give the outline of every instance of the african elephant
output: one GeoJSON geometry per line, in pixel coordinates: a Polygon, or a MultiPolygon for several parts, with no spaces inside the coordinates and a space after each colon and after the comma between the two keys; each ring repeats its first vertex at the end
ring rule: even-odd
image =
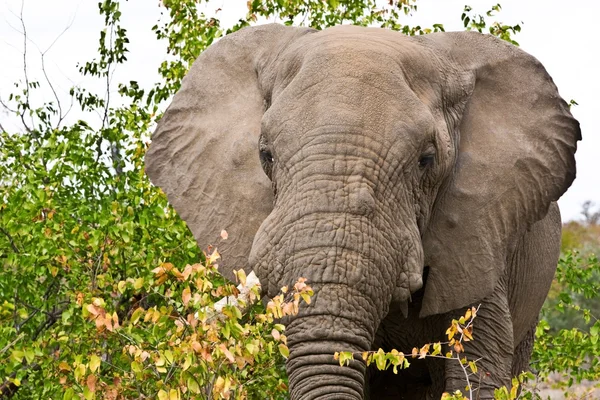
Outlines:
{"type": "Polygon", "coordinates": [[[406,350],[441,338],[451,319],[468,306],[481,304],[475,327],[476,339],[465,346],[466,356],[477,360],[485,375],[473,378],[482,398],[492,398],[493,388],[510,383],[510,376],[528,365],[536,320],[554,274],[559,252],[561,221],[556,202],[576,177],[574,154],[582,133],[541,62],[516,47],[492,36],[471,32],[436,33],[412,38],[384,29],[341,26],[320,31],[272,24],[243,29],[214,43],[197,59],[159,123],[146,157],[146,170],[153,183],[161,187],[202,246],[214,241],[223,228],[230,236],[221,247],[224,274],[230,278],[232,268],[249,267],[259,275],[266,295],[275,295],[281,287],[305,276],[316,292],[312,303],[286,322],[290,356],[287,362],[291,399],[413,398],[465,388],[464,374],[458,363],[439,360],[421,362],[397,375],[369,371],[360,359],[343,368],[333,359],[334,351],[406,350]]]}

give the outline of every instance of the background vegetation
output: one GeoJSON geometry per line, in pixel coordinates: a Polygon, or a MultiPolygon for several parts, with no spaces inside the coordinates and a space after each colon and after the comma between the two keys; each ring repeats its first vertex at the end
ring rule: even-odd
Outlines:
{"type": "MultiPolygon", "coordinates": [[[[198,13],[198,0],[163,0],[165,16],[147,35],[168,44],[168,60],[157,66],[161,79],[152,87],[143,88],[133,79],[116,85],[109,80],[116,67],[127,62],[128,37],[117,0],[104,0],[97,4],[106,26],[99,34],[97,57],[80,65],[80,73],[105,83],[103,91],[93,92],[84,87],[73,87],[67,102],[56,95],[51,79],[35,83],[25,74],[12,93],[1,93],[2,106],[21,123],[21,130],[8,132],[0,125],[0,398],[28,399],[215,398],[281,399],[288,397],[283,360],[288,355],[283,325],[277,324],[277,316],[295,313],[301,301],[310,302],[311,289],[301,280],[264,307],[257,299],[257,288],[239,290],[216,273],[219,256],[215,248],[199,249],[189,231],[170,206],[162,192],[150,184],[143,171],[143,156],[153,128],[169,98],[176,92],[185,73],[199,53],[224,34],[254,23],[260,18],[277,16],[286,24],[304,24],[320,29],[342,23],[382,26],[412,35],[444,30],[442,23],[427,27],[404,25],[404,16],[416,10],[415,0],[391,0],[381,9],[374,0],[248,1],[248,13],[233,27],[225,30],[217,19],[198,13]],[[56,96],[51,102],[35,103],[33,94],[44,85],[56,96]],[[65,124],[69,103],[91,117],[65,124]],[[231,295],[227,306],[218,300],[231,295]]],[[[563,251],[556,282],[542,314],[533,364],[542,377],[557,371],[567,375],[566,386],[580,379],[597,379],[600,375],[598,335],[600,265],[592,254],[600,249],[598,215],[588,206],[585,222],[571,222],[565,227],[563,251]]],[[[466,28],[488,32],[512,42],[520,27],[491,22],[500,10],[499,4],[484,15],[474,14],[469,6],[457,11],[466,28]]],[[[212,245],[228,239],[225,231],[212,245]]],[[[239,283],[246,283],[245,273],[238,273],[239,283]]]]}

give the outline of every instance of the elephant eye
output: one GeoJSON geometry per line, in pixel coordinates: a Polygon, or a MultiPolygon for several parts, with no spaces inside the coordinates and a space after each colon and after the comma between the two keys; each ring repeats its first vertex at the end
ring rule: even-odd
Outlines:
{"type": "Polygon", "coordinates": [[[435,154],[423,154],[419,159],[419,167],[423,169],[433,164],[435,159],[435,154]]]}
{"type": "Polygon", "coordinates": [[[272,164],[274,160],[274,159],[271,152],[267,150],[261,150],[260,153],[260,158],[263,163],[267,163],[272,164]]]}
{"type": "Polygon", "coordinates": [[[259,151],[259,156],[261,164],[262,167],[264,171],[268,178],[272,180],[272,172],[274,160],[274,158],[272,154],[269,150],[262,148],[259,151]]]}

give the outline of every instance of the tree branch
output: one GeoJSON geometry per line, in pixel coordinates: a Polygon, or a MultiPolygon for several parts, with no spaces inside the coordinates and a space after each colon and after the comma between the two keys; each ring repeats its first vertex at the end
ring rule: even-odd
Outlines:
{"type": "Polygon", "coordinates": [[[9,232],[4,229],[5,228],[0,227],[0,232],[1,232],[7,237],[12,248],[15,253],[20,253],[20,252],[15,243],[12,237],[9,233],[9,232]]]}

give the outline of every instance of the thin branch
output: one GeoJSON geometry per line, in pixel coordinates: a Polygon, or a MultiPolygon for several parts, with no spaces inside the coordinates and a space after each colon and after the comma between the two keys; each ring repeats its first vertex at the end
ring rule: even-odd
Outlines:
{"type": "MultiPolygon", "coordinates": [[[[110,99],[111,68],[112,64],[109,56],[109,62],[107,63],[106,78],[106,91],[105,104],[104,115],[102,121],[102,125],[101,129],[104,129],[108,119],[108,115],[110,99]]],[[[112,52],[113,48],[112,45],[114,29],[114,24],[111,27],[109,39],[110,43],[110,49],[112,52]]]]}
{"type": "Polygon", "coordinates": [[[35,341],[40,334],[54,325],[62,314],[68,307],[61,308],[57,310],[54,306],[53,310],[47,318],[45,322],[38,327],[32,336],[32,341],[35,341]]]}
{"type": "Polygon", "coordinates": [[[15,253],[20,253],[20,252],[15,243],[12,237],[9,232],[4,229],[5,228],[0,227],[0,232],[2,232],[8,239],[12,248],[15,253]]]}
{"type": "Polygon", "coordinates": [[[51,50],[51,49],[58,40],[71,28],[75,20],[76,12],[73,16],[73,17],[66,27],[63,30],[60,34],[58,34],[51,44],[42,52],[42,55],[44,55],[51,50]]]}
{"type": "MultiPolygon", "coordinates": [[[[37,45],[41,58],[42,71],[47,82],[56,100],[59,113],[59,119],[56,125],[57,130],[65,117],[67,115],[63,113],[62,106],[61,102],[53,85],[47,74],[45,66],[45,56],[52,48],[63,35],[70,29],[74,22],[76,13],[73,16],[73,17],[66,27],[62,31],[44,51],[41,51],[37,45]]],[[[71,105],[67,113],[72,107],[73,102],[71,98],[71,105]]]]}
{"type": "Polygon", "coordinates": [[[11,113],[18,114],[17,110],[15,110],[11,109],[0,97],[0,105],[2,105],[4,109],[5,109],[11,113]]]}
{"type": "Polygon", "coordinates": [[[0,355],[7,351],[7,350],[15,344],[24,337],[24,333],[20,333],[12,342],[8,344],[1,350],[0,351],[0,355]]]}
{"type": "Polygon", "coordinates": [[[24,10],[24,0],[22,0],[21,3],[20,17],[20,21],[23,29],[23,64],[24,74],[26,85],[26,101],[29,105],[29,81],[27,67],[27,34],[26,27],[23,16],[24,10]]]}
{"type": "Polygon", "coordinates": [[[45,57],[45,52],[41,54],[41,61],[42,71],[45,78],[52,92],[57,103],[57,105],[59,112],[59,119],[56,126],[56,129],[58,129],[63,119],[63,113],[62,109],[61,102],[56,92],[52,83],[47,74],[45,67],[45,62],[44,55],[45,57]]]}

